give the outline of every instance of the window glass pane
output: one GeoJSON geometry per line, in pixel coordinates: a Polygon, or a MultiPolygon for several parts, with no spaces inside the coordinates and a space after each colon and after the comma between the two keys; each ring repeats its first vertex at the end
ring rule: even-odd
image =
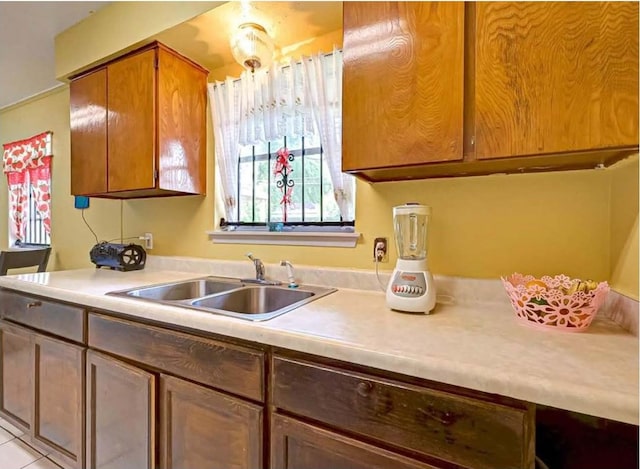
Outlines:
{"type": "Polygon", "coordinates": [[[239,189],[239,222],[253,222],[253,190],[254,186],[253,179],[253,161],[251,157],[244,160],[241,160],[239,172],[239,179],[238,183],[239,189]]]}

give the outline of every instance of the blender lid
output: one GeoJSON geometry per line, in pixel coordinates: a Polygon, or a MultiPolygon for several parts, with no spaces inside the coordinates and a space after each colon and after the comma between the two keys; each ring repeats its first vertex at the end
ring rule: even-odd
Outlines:
{"type": "Polygon", "coordinates": [[[402,215],[403,214],[417,214],[430,216],[431,212],[431,206],[421,205],[417,203],[406,203],[408,204],[393,207],[394,214],[402,215]]]}

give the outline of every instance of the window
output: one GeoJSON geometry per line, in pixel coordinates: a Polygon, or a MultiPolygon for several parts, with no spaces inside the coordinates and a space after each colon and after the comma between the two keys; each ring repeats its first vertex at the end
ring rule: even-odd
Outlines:
{"type": "Polygon", "coordinates": [[[341,220],[340,211],[333,194],[333,188],[320,142],[317,136],[286,138],[257,145],[248,145],[241,147],[239,160],[238,209],[238,218],[239,226],[250,226],[285,223],[289,225],[312,226],[352,225],[341,220]],[[287,158],[290,170],[285,181],[281,173],[275,172],[283,157],[287,158]]]}
{"type": "Polygon", "coordinates": [[[355,184],[352,177],[341,172],[342,53],[334,50],[332,54],[320,54],[283,67],[276,65],[267,71],[251,73],[246,72],[237,80],[230,79],[209,85],[210,102],[214,119],[217,182],[216,192],[223,204],[221,228],[241,230],[267,229],[271,231],[312,230],[333,230],[354,231],[355,184]]]}
{"type": "Polygon", "coordinates": [[[50,239],[51,163],[52,153],[52,132],[46,132],[27,139],[5,144],[3,154],[3,170],[7,177],[9,196],[9,207],[8,211],[9,221],[9,240],[11,246],[36,245],[50,245],[50,239]]]}

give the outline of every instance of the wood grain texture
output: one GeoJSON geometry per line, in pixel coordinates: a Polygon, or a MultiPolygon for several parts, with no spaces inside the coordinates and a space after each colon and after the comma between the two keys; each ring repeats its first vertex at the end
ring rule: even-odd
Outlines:
{"type": "Polygon", "coordinates": [[[33,334],[27,330],[0,320],[0,414],[28,433],[32,424],[33,376],[33,334]]]}
{"type": "Polygon", "coordinates": [[[89,345],[93,347],[188,379],[258,401],[264,400],[264,353],[260,351],[160,328],[90,313],[89,318],[89,345]]]}
{"type": "Polygon", "coordinates": [[[156,435],[156,377],[152,374],[105,355],[89,350],[87,354],[86,383],[86,435],[87,469],[133,468],[140,469],[155,469],[156,435]]]}
{"type": "Polygon", "coordinates": [[[264,467],[262,446],[263,440],[263,411],[261,407],[170,376],[160,375],[160,446],[161,450],[160,469],[221,469],[225,468],[252,469],[264,467]]]}
{"type": "Polygon", "coordinates": [[[462,159],[463,141],[463,90],[464,2],[344,2],[343,89],[343,171],[462,159]]]}
{"type": "Polygon", "coordinates": [[[34,388],[32,437],[49,448],[51,452],[49,457],[60,462],[66,466],[79,469],[84,468],[84,384],[85,348],[34,333],[34,388]]]}
{"type": "Polygon", "coordinates": [[[197,194],[204,194],[206,190],[206,89],[207,73],[171,51],[161,47],[158,50],[159,63],[158,78],[158,154],[159,177],[158,187],[165,190],[197,194]]]}
{"type": "Polygon", "coordinates": [[[155,67],[156,49],[150,49],[111,63],[107,66],[108,82],[108,192],[155,188],[154,172],[156,168],[156,98],[156,74],[155,67]]]}
{"type": "Polygon", "coordinates": [[[5,290],[0,290],[0,316],[15,322],[64,338],[80,343],[85,343],[86,312],[81,307],[48,300],[40,297],[35,297],[16,292],[5,290]]]}
{"type": "Polygon", "coordinates": [[[505,468],[532,468],[534,451],[532,443],[534,431],[530,416],[527,411],[379,378],[274,356],[273,364],[272,385],[273,404],[277,407],[299,415],[378,440],[396,447],[418,452],[452,463],[480,469],[505,468]]]}
{"type": "Polygon", "coordinates": [[[495,158],[638,145],[638,2],[481,2],[476,4],[476,158],[495,158]]]}
{"type": "Polygon", "coordinates": [[[71,143],[71,195],[89,195],[97,193],[103,193],[107,191],[107,70],[102,68],[72,81],[70,85],[70,121],[71,143]]]}
{"type": "Polygon", "coordinates": [[[280,415],[274,415],[271,426],[271,462],[270,469],[419,469],[436,469],[436,466],[417,461],[353,439],[280,415]]]}

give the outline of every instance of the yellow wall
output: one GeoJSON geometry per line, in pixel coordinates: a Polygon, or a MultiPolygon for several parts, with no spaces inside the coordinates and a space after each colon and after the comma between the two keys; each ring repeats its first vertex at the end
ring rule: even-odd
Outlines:
{"type": "MultiPolygon", "coordinates": [[[[359,181],[357,185],[357,230],[363,234],[357,248],[330,248],[230,245],[211,244],[205,232],[214,228],[213,163],[213,137],[207,143],[208,169],[207,196],[199,196],[121,201],[93,199],[85,216],[101,240],[137,236],[146,231],[154,233],[155,249],[149,254],[191,256],[220,259],[241,259],[250,250],[270,264],[285,258],[296,264],[372,269],[372,242],[375,237],[384,236],[393,241],[391,207],[410,201],[432,205],[433,213],[430,229],[429,254],[431,268],[434,273],[467,277],[495,278],[516,271],[538,275],[560,273],[599,280],[610,279],[614,288],[638,298],[638,193],[637,160],[607,170],[441,179],[368,185],[359,181]],[[635,194],[635,206],[627,204],[630,194],[635,194]]],[[[46,130],[54,130],[54,156],[52,218],[53,270],[92,266],[88,253],[95,240],[83,221],[70,196],[69,89],[65,86],[53,92],[0,112],[0,143],[21,139],[46,130]]],[[[56,76],[66,75],[162,30],[177,18],[181,21],[199,9],[208,10],[215,2],[165,3],[117,2],[56,38],[56,76]],[[143,16],[144,29],[134,28],[143,16]],[[113,24],[119,25],[117,34],[113,30],[113,24]]],[[[7,244],[7,214],[6,180],[0,179],[0,247],[7,244]]],[[[393,247],[384,269],[391,269],[396,259],[393,247]]],[[[222,78],[231,68],[212,72],[211,79],[222,78]]],[[[330,42],[338,41],[331,34],[324,38],[330,42]]]]}
{"type": "MultiPolygon", "coordinates": [[[[246,251],[252,251],[266,262],[275,263],[284,257],[296,264],[372,269],[372,239],[378,236],[392,237],[391,207],[411,200],[433,206],[433,215],[430,231],[430,264],[435,274],[491,278],[517,271],[539,275],[561,273],[601,280],[613,276],[616,285],[633,295],[633,290],[626,279],[633,268],[633,226],[637,227],[637,208],[627,209],[624,199],[629,191],[637,193],[637,178],[629,177],[629,170],[614,168],[606,171],[585,171],[503,176],[503,175],[389,183],[372,185],[357,182],[357,229],[363,237],[355,249],[300,247],[229,245],[211,244],[204,231],[214,228],[213,177],[209,174],[207,184],[208,195],[170,198],[121,201],[93,199],[85,216],[101,240],[118,238],[121,232],[120,209],[122,203],[123,217],[122,232],[126,238],[150,230],[155,236],[155,248],[150,254],[190,256],[221,259],[242,259],[246,251]],[[621,225],[632,236],[617,236],[621,225]],[[614,253],[615,269],[610,262],[610,252],[614,253]],[[628,222],[635,212],[636,220],[628,222]],[[610,224],[610,199],[612,220],[610,224]]],[[[54,256],[52,267],[58,269],[91,266],[88,253],[95,240],[84,224],[69,192],[70,181],[68,90],[66,85],[52,94],[0,112],[0,142],[6,142],[27,137],[44,130],[54,131],[54,159],[52,220],[54,256]]],[[[0,219],[6,220],[6,181],[0,181],[0,219]]],[[[208,167],[213,168],[213,144],[208,139],[208,167]]],[[[392,249],[389,263],[382,266],[391,269],[396,258],[392,249]]],[[[2,225],[0,240],[6,243],[6,225],[2,225]]]]}
{"type": "MultiPolygon", "coordinates": [[[[70,153],[69,88],[65,85],[50,93],[0,112],[0,143],[5,143],[26,138],[48,130],[53,131],[52,196],[52,252],[48,268],[50,270],[66,269],[89,265],[89,250],[95,244],[95,240],[82,221],[81,212],[73,208],[73,198],[70,194],[70,153]]],[[[109,239],[119,236],[120,232],[119,216],[120,210],[119,202],[105,201],[91,199],[91,209],[86,210],[86,219],[100,236],[109,239]]],[[[7,187],[5,175],[0,178],[0,248],[7,245],[8,232],[7,223],[8,216],[7,187]]]]}
{"type": "Polygon", "coordinates": [[[105,6],[96,13],[59,34],[55,39],[55,76],[61,80],[104,60],[111,58],[144,42],[157,33],[189,20],[226,2],[219,1],[213,2],[198,1],[144,2],[115,1],[105,6]]]}
{"type": "Polygon", "coordinates": [[[611,211],[610,220],[611,246],[610,282],[615,290],[639,300],[639,243],[638,230],[639,196],[638,190],[639,174],[638,155],[613,167],[610,172],[611,182],[610,207],[611,211]]]}

